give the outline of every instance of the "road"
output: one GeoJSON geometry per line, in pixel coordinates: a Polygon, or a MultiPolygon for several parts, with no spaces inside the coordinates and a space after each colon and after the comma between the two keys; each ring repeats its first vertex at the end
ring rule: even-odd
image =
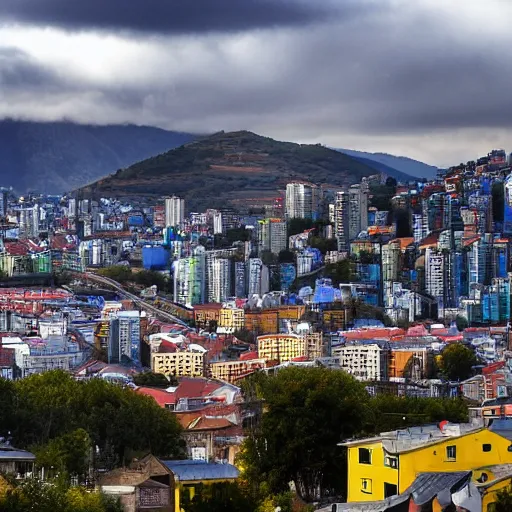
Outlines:
{"type": "Polygon", "coordinates": [[[173,315],[165,311],[163,311],[137,296],[127,291],[116,281],[106,277],[89,272],[85,273],[86,278],[92,281],[110,286],[120,293],[120,294],[136,303],[139,307],[151,313],[158,318],[159,318],[168,322],[175,323],[188,327],[188,325],[180,319],[173,315]]]}

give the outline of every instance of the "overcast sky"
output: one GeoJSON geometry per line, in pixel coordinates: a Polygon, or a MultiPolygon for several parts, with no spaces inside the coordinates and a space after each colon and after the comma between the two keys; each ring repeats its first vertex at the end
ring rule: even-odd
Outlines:
{"type": "Polygon", "coordinates": [[[0,116],[37,120],[69,120],[99,124],[127,122],[193,132],[246,129],[283,140],[324,143],[331,146],[407,155],[442,167],[477,157],[498,146],[512,152],[512,3],[508,0],[87,0],[0,0],[0,116]]]}

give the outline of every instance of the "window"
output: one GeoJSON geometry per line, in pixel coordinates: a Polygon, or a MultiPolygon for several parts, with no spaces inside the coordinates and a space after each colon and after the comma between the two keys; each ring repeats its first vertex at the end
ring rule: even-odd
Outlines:
{"type": "Polygon", "coordinates": [[[370,450],[366,448],[359,448],[359,463],[362,464],[371,464],[371,450],[370,450]]]}
{"type": "Polygon", "coordinates": [[[397,469],[398,467],[398,459],[395,457],[385,456],[384,459],[384,464],[386,467],[390,467],[394,469],[397,469]]]}
{"type": "Polygon", "coordinates": [[[371,494],[372,492],[372,481],[371,479],[363,478],[361,480],[361,491],[366,494],[371,494]]]}
{"type": "Polygon", "coordinates": [[[490,452],[492,447],[491,444],[483,444],[482,447],[483,452],[490,452]]]}
{"type": "Polygon", "coordinates": [[[448,461],[455,461],[456,459],[456,447],[455,445],[451,445],[446,447],[446,457],[448,461]]]}
{"type": "Polygon", "coordinates": [[[387,498],[398,494],[398,488],[396,484],[393,484],[385,482],[384,485],[384,497],[387,498]]]}

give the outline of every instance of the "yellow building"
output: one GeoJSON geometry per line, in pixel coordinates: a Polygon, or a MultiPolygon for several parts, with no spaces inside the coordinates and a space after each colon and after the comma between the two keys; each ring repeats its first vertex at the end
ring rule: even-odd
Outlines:
{"type": "Polygon", "coordinates": [[[168,461],[163,460],[163,464],[171,471],[174,476],[174,512],[187,512],[187,506],[199,490],[200,487],[216,483],[227,482],[233,482],[238,478],[239,472],[237,468],[230,464],[221,464],[209,463],[199,460],[190,460],[168,461]]]}
{"type": "Polygon", "coordinates": [[[218,332],[223,333],[232,333],[238,330],[241,330],[244,326],[244,310],[239,308],[222,308],[220,311],[218,325],[218,332]]]}
{"type": "Polygon", "coordinates": [[[265,359],[251,359],[249,360],[240,360],[210,363],[210,374],[212,378],[231,383],[235,383],[237,379],[252,372],[265,368],[265,359]]]}
{"type": "Polygon", "coordinates": [[[384,433],[377,437],[352,441],[340,444],[348,448],[348,502],[376,501],[404,492],[412,483],[419,473],[467,471],[486,466],[512,463],[512,421],[504,420],[496,420],[491,426],[485,429],[482,425],[440,423],[441,427],[430,425],[384,433]]]}
{"type": "Polygon", "coordinates": [[[206,351],[185,350],[176,352],[164,353],[153,353],[151,356],[151,368],[154,373],[160,373],[166,375],[173,375],[177,377],[189,376],[192,377],[202,377],[206,376],[206,351]]]}
{"type": "Polygon", "coordinates": [[[295,358],[307,356],[307,347],[304,338],[300,336],[292,334],[273,334],[271,335],[260,336],[257,338],[258,352],[258,358],[270,361],[276,361],[280,363],[289,361],[295,358]]]}

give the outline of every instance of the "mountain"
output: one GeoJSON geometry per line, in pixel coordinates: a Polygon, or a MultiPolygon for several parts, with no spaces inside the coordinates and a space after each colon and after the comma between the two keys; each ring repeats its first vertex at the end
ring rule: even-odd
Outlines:
{"type": "Polygon", "coordinates": [[[126,167],[133,163],[176,147],[195,139],[197,135],[173,132],[151,127],[128,125],[118,125],[102,126],[82,125],[69,122],[41,123],[10,120],[2,120],[0,124],[0,160],[2,167],[0,186],[13,187],[17,193],[24,193],[29,190],[51,194],[71,190],[96,180],[117,169],[126,167]]]}
{"type": "Polygon", "coordinates": [[[385,165],[390,168],[417,178],[425,178],[430,179],[436,177],[438,168],[434,166],[406,157],[400,156],[396,156],[384,153],[371,153],[345,149],[336,149],[339,151],[350,156],[360,159],[365,159],[374,161],[385,165]]]}
{"type": "Polygon", "coordinates": [[[246,131],[221,132],[200,139],[131,166],[81,189],[81,195],[92,197],[108,196],[119,197],[160,197],[166,194],[175,194],[186,199],[188,208],[192,210],[230,205],[255,205],[268,202],[284,189],[287,183],[293,180],[301,180],[336,187],[358,183],[362,177],[376,174],[375,169],[347,155],[320,145],[309,145],[278,141],[246,131]]]}
{"type": "Polygon", "coordinates": [[[378,173],[382,173],[386,175],[391,176],[397,179],[397,181],[406,182],[416,178],[408,174],[401,172],[396,169],[377,161],[366,158],[351,156],[355,159],[374,169],[378,173]]]}

